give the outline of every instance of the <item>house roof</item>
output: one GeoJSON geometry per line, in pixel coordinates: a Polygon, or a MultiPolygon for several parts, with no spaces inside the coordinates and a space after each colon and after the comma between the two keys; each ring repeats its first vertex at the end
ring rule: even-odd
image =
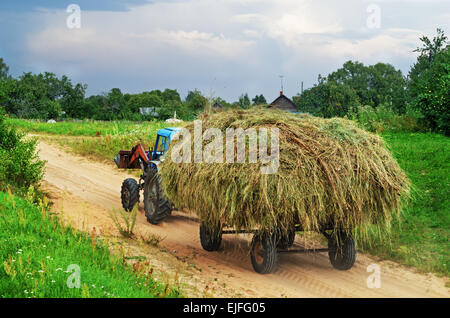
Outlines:
{"type": "Polygon", "coordinates": [[[269,106],[270,107],[274,107],[279,109],[293,112],[297,112],[297,105],[290,99],[284,95],[282,91],[280,92],[280,96],[275,99],[269,106]]]}

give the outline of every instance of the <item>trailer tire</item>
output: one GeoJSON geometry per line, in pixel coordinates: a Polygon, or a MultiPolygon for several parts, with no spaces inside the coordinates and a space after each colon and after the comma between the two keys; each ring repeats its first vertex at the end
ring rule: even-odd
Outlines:
{"type": "Polygon", "coordinates": [[[219,225],[211,227],[202,222],[200,225],[200,241],[203,249],[210,252],[215,251],[217,251],[220,247],[222,239],[222,235],[221,226],[219,225]]]}
{"type": "Polygon", "coordinates": [[[161,179],[159,174],[155,173],[149,173],[145,181],[144,188],[144,204],[145,214],[148,222],[152,224],[156,225],[162,222],[166,217],[170,216],[172,211],[170,202],[163,196],[161,189],[160,183],[161,179]]]}
{"type": "Polygon", "coordinates": [[[328,254],[331,263],[334,268],[340,270],[349,270],[354,264],[356,260],[356,248],[354,240],[352,236],[348,234],[342,233],[338,233],[337,239],[335,236],[331,236],[328,240],[328,246],[329,250],[328,254]],[[339,243],[336,241],[339,240],[339,243]]]}
{"type": "Polygon", "coordinates": [[[278,257],[276,240],[273,235],[263,235],[256,233],[253,237],[251,244],[251,248],[250,253],[252,265],[254,269],[257,273],[263,274],[267,274],[273,272],[276,267],[278,257]]]}
{"type": "Polygon", "coordinates": [[[129,212],[132,211],[135,204],[139,202],[139,186],[136,180],[132,178],[128,178],[123,181],[121,188],[121,199],[122,205],[125,211],[129,212]]]}

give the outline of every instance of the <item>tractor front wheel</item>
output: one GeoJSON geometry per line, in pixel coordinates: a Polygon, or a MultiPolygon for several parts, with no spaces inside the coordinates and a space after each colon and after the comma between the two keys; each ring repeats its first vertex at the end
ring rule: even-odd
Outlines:
{"type": "Polygon", "coordinates": [[[252,239],[250,255],[252,264],[254,269],[257,273],[264,274],[271,273],[275,269],[277,262],[277,249],[276,238],[274,238],[274,235],[264,235],[256,233],[252,239]]]}
{"type": "Polygon", "coordinates": [[[147,176],[144,186],[144,204],[145,214],[149,223],[156,225],[163,221],[166,217],[170,216],[172,211],[171,206],[169,202],[163,195],[161,191],[160,178],[159,174],[155,173],[152,173],[147,176]]]}
{"type": "Polygon", "coordinates": [[[124,180],[121,187],[121,199],[122,205],[125,211],[130,212],[133,208],[135,204],[139,202],[139,188],[138,184],[136,180],[132,178],[127,178],[129,179],[124,180]]]}

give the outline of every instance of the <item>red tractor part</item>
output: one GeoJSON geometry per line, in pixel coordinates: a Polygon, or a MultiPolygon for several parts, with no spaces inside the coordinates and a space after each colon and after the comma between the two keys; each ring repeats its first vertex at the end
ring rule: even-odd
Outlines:
{"type": "Polygon", "coordinates": [[[141,168],[139,158],[148,165],[150,161],[147,154],[142,146],[139,142],[131,151],[123,150],[119,151],[118,155],[114,160],[119,168],[126,169],[137,169],[141,168]]]}

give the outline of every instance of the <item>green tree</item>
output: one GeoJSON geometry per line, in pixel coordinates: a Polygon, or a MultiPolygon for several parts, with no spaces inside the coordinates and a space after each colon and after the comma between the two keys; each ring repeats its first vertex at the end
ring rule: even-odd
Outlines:
{"type": "Polygon", "coordinates": [[[85,92],[88,86],[78,83],[73,86],[69,80],[65,85],[64,89],[64,93],[60,101],[61,106],[64,111],[71,117],[76,118],[89,118],[89,112],[86,108],[86,105],[84,100],[85,96],[85,92]]]}
{"type": "Polygon", "coordinates": [[[421,92],[419,85],[420,78],[423,73],[427,71],[431,67],[434,57],[442,51],[446,47],[447,43],[447,38],[444,33],[441,29],[437,29],[437,34],[431,41],[427,36],[423,36],[419,39],[422,43],[422,47],[418,47],[414,52],[420,53],[415,64],[412,67],[408,75],[409,79],[407,89],[408,99],[413,105],[421,92]]]}
{"type": "Polygon", "coordinates": [[[427,36],[423,36],[419,39],[422,43],[422,46],[415,49],[413,52],[419,52],[421,57],[426,58],[429,64],[431,64],[434,57],[446,46],[447,42],[447,37],[442,29],[438,28],[437,30],[437,34],[431,41],[427,36]]]}
{"type": "Polygon", "coordinates": [[[252,99],[253,105],[263,105],[267,104],[267,102],[264,96],[261,94],[262,95],[257,95],[252,99]]]}
{"type": "Polygon", "coordinates": [[[164,102],[173,101],[182,103],[181,102],[181,98],[177,90],[170,89],[166,88],[162,93],[161,96],[164,102]]]}
{"type": "Polygon", "coordinates": [[[345,84],[339,84],[335,82],[326,81],[323,77],[319,77],[319,83],[312,88],[305,90],[303,94],[294,96],[293,100],[298,106],[300,111],[310,113],[317,116],[328,117],[333,117],[338,116],[343,117],[351,112],[355,112],[357,108],[360,104],[358,96],[353,88],[345,84]]]}
{"type": "Polygon", "coordinates": [[[84,106],[82,110],[82,111],[85,115],[86,118],[92,118],[98,120],[108,120],[106,104],[107,106],[107,100],[106,96],[102,95],[93,95],[88,97],[87,97],[84,102],[84,106]]]}
{"type": "Polygon", "coordinates": [[[250,108],[251,104],[249,97],[247,93],[243,94],[239,97],[239,103],[240,107],[246,109],[250,108]]]}
{"type": "Polygon", "coordinates": [[[0,58],[0,81],[6,80],[9,76],[8,74],[9,70],[9,68],[4,61],[3,58],[0,58]]]}
{"type": "Polygon", "coordinates": [[[201,112],[205,109],[206,102],[207,102],[206,98],[201,94],[201,92],[196,89],[193,91],[189,91],[185,101],[186,107],[191,110],[194,114],[197,114],[201,112]]]}
{"type": "Polygon", "coordinates": [[[230,108],[231,106],[231,104],[227,102],[227,101],[220,97],[216,97],[212,99],[212,104],[213,106],[216,102],[217,103],[221,105],[226,108],[230,108]]]}
{"type": "Polygon", "coordinates": [[[9,77],[0,82],[0,103],[8,113],[25,118],[39,118],[44,119],[55,118],[59,116],[62,109],[67,110],[73,116],[79,116],[83,114],[84,95],[86,87],[85,85],[77,84],[73,86],[69,79],[65,75],[59,80],[54,74],[46,72],[42,74],[25,73],[17,79],[9,77]]]}
{"type": "Polygon", "coordinates": [[[334,117],[336,116],[343,117],[352,112],[356,112],[357,108],[360,104],[358,97],[354,89],[347,85],[340,85],[331,82],[326,85],[324,90],[327,102],[326,107],[322,111],[322,115],[325,117],[334,117]]]}
{"type": "Polygon", "coordinates": [[[412,105],[422,113],[432,128],[445,134],[450,136],[450,46],[447,46],[446,48],[435,54],[431,64],[429,68],[423,71],[415,84],[415,95],[412,101],[412,105]]]}
{"type": "Polygon", "coordinates": [[[360,103],[366,105],[370,105],[376,107],[381,104],[388,105],[400,113],[405,112],[406,108],[405,80],[400,70],[396,70],[391,64],[380,63],[370,66],[366,66],[359,62],[347,61],[340,69],[328,75],[327,80],[334,83],[347,85],[355,91],[358,96],[360,103]]]}

